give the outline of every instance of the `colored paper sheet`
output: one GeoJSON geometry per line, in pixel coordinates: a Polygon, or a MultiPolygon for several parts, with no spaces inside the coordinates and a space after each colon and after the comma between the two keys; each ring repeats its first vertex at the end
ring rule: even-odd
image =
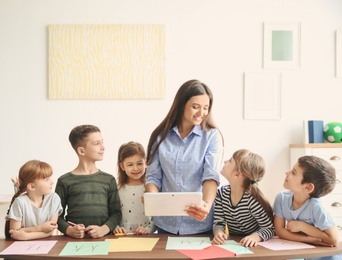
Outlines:
{"type": "Polygon", "coordinates": [[[228,240],[222,245],[216,245],[219,247],[223,249],[225,249],[229,251],[234,253],[235,255],[248,254],[255,254],[247,247],[245,247],[240,244],[237,242],[233,240],[228,240]]]}
{"type": "Polygon", "coordinates": [[[106,239],[105,241],[109,242],[110,243],[109,252],[124,252],[143,251],[152,251],[153,247],[155,246],[159,239],[160,238],[140,238],[142,237],[136,238],[125,237],[121,237],[117,239],[106,239]]]}
{"type": "Polygon", "coordinates": [[[108,251],[110,244],[110,243],[105,241],[101,241],[97,242],[95,241],[93,242],[68,242],[61,252],[59,256],[72,256],[93,255],[108,255],[108,251]]]}
{"type": "Polygon", "coordinates": [[[235,253],[231,252],[217,246],[213,245],[210,246],[205,248],[201,250],[176,250],[179,252],[194,260],[210,259],[217,258],[223,258],[235,256],[235,253]]]}
{"type": "Polygon", "coordinates": [[[293,250],[298,249],[315,248],[315,246],[314,246],[300,242],[291,241],[278,238],[273,238],[269,240],[264,242],[260,242],[259,245],[260,245],[271,250],[293,250]]]}
{"type": "Polygon", "coordinates": [[[10,254],[20,255],[23,254],[48,254],[49,252],[52,248],[57,242],[58,241],[17,241],[15,242],[14,242],[4,250],[0,253],[0,255],[3,254],[9,255],[10,254]]]}
{"type": "Polygon", "coordinates": [[[166,248],[166,250],[200,250],[205,248],[211,246],[211,242],[209,237],[168,237],[166,248]]]}

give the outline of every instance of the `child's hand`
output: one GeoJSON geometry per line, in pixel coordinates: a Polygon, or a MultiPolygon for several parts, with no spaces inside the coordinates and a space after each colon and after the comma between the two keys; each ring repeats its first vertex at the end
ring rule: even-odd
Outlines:
{"type": "Polygon", "coordinates": [[[329,244],[328,244],[321,241],[323,240],[317,237],[307,236],[306,235],[305,241],[306,243],[318,245],[323,246],[329,247],[333,247],[335,245],[329,244]]]}
{"type": "Polygon", "coordinates": [[[76,238],[83,238],[85,234],[85,226],[82,224],[78,224],[74,226],[69,226],[66,231],[66,234],[71,237],[76,238]]]}
{"type": "Polygon", "coordinates": [[[214,237],[212,241],[213,244],[215,244],[219,245],[224,244],[227,239],[227,233],[226,235],[223,231],[219,230],[216,230],[218,231],[215,231],[214,237]]]}
{"type": "Polygon", "coordinates": [[[262,241],[261,240],[261,238],[255,233],[254,233],[250,235],[245,237],[240,240],[240,244],[246,247],[250,247],[257,246],[258,242],[262,241]]]}
{"type": "Polygon", "coordinates": [[[143,227],[138,227],[134,232],[134,234],[139,235],[143,235],[148,234],[148,231],[143,227]]]}
{"type": "Polygon", "coordinates": [[[106,225],[100,226],[102,227],[95,225],[91,225],[85,228],[85,232],[87,232],[87,234],[93,238],[100,238],[104,236],[109,233],[110,230],[108,226],[106,225]]]}
{"type": "Polygon", "coordinates": [[[56,229],[57,227],[58,229],[58,227],[57,223],[50,221],[48,221],[40,225],[40,227],[41,231],[45,233],[49,233],[56,229]]]}
{"type": "Polygon", "coordinates": [[[301,225],[302,221],[291,220],[289,221],[288,222],[286,227],[288,231],[289,230],[290,232],[297,233],[302,231],[301,225]]]}
{"type": "Polygon", "coordinates": [[[113,230],[113,234],[125,234],[126,235],[127,234],[127,230],[123,227],[118,227],[113,230]]]}

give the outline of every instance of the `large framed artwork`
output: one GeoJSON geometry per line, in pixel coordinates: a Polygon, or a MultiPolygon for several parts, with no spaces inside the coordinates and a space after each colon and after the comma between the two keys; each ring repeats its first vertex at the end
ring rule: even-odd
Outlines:
{"type": "Polygon", "coordinates": [[[165,26],[160,24],[107,24],[95,25],[55,24],[48,26],[49,40],[49,86],[48,93],[49,99],[158,99],[163,98],[166,85],[165,68],[166,55],[165,50],[165,26]]]}

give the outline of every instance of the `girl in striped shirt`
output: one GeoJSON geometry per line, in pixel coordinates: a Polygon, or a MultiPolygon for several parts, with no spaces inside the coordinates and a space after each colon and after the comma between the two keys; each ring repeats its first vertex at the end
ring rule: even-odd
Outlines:
{"type": "Polygon", "coordinates": [[[230,234],[246,236],[241,239],[240,243],[244,246],[256,246],[258,242],[269,240],[274,235],[273,214],[272,208],[270,204],[259,189],[257,184],[261,180],[265,173],[265,162],[260,156],[242,148],[233,154],[232,158],[225,162],[221,174],[229,181],[229,185],[223,186],[218,189],[215,201],[213,231],[214,235],[213,244],[224,244],[228,234],[224,231],[227,225],[230,234]]]}

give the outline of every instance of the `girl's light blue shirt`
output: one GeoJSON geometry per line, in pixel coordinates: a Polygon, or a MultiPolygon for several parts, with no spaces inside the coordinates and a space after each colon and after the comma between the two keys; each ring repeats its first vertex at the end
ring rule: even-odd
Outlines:
{"type": "MultiPolygon", "coordinates": [[[[146,172],[146,184],[154,184],[159,188],[160,192],[201,192],[203,182],[207,180],[215,180],[219,186],[219,173],[222,161],[222,153],[223,151],[221,133],[216,129],[212,129],[208,131],[203,130],[200,126],[194,126],[192,132],[184,139],[181,138],[177,127],[172,128],[167,136],[160,146],[146,172]]],[[[171,233],[177,234],[195,234],[205,232],[212,229],[212,222],[213,212],[212,208],[205,221],[201,222],[187,216],[161,217],[154,217],[155,225],[171,233]]]]}

